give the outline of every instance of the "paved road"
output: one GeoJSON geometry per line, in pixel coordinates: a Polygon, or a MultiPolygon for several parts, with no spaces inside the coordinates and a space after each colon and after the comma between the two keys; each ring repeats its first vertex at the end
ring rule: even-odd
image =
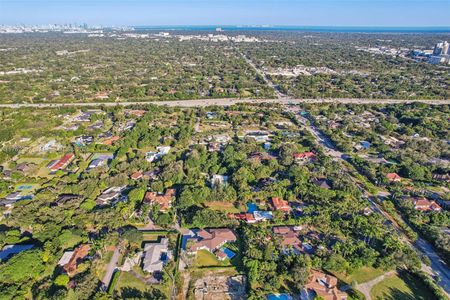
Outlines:
{"type": "Polygon", "coordinates": [[[440,282],[438,283],[447,293],[448,297],[450,294],[450,269],[434,250],[432,246],[426,241],[419,237],[414,244],[414,247],[419,250],[429,258],[431,262],[431,269],[439,276],[440,282]]]}
{"type": "MultiPolygon", "coordinates": [[[[447,294],[448,297],[450,294],[450,269],[434,250],[432,246],[426,241],[420,238],[412,245],[407,238],[400,227],[390,215],[382,209],[382,207],[375,202],[372,195],[366,191],[363,187],[356,183],[370,203],[374,211],[381,214],[393,227],[400,235],[406,243],[431,260],[431,269],[423,263],[422,270],[428,273],[438,275],[440,280],[437,282],[447,294]]],[[[336,149],[336,148],[331,140],[322,132],[316,127],[313,124],[307,125],[307,119],[297,114],[297,118],[312,135],[316,138],[317,142],[321,145],[325,152],[335,160],[345,160],[345,154],[336,149]]]]}
{"type": "Polygon", "coordinates": [[[277,99],[249,99],[245,98],[213,99],[192,100],[160,101],[141,101],[119,102],[95,102],[73,103],[32,103],[10,104],[0,104],[0,108],[20,108],[24,107],[35,108],[70,107],[97,107],[102,105],[105,106],[120,106],[143,105],[153,104],[154,105],[176,107],[201,107],[217,105],[218,106],[228,106],[243,103],[257,104],[262,103],[289,105],[287,104],[318,103],[357,104],[386,104],[419,103],[424,103],[432,105],[450,105],[450,100],[412,100],[390,99],[360,99],[342,98],[304,99],[300,99],[288,98],[281,96],[283,98],[277,99]]]}
{"type": "Polygon", "coordinates": [[[102,289],[106,290],[108,287],[111,281],[113,275],[118,265],[118,262],[120,254],[119,247],[116,247],[116,248],[110,261],[107,267],[106,273],[105,274],[102,280],[102,289]]]}
{"type": "Polygon", "coordinates": [[[277,85],[272,81],[268,78],[267,74],[256,66],[251,59],[246,56],[242,53],[241,54],[242,56],[248,65],[249,64],[256,72],[256,73],[262,77],[266,84],[272,88],[277,96],[278,99],[287,99],[287,95],[283,94],[279,86],[280,85],[277,85]]]}

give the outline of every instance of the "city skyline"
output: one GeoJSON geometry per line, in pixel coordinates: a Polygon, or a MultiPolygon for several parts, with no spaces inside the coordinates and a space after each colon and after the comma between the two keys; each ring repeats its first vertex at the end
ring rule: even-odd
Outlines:
{"type": "Polygon", "coordinates": [[[272,25],[300,26],[397,27],[450,27],[450,19],[446,16],[450,8],[450,2],[443,0],[431,0],[426,2],[417,0],[377,0],[373,1],[343,0],[339,1],[329,0],[310,1],[306,0],[247,0],[241,1],[231,0],[227,1],[221,0],[212,1],[198,0],[152,0],[148,1],[140,0],[123,1],[115,0],[100,0],[86,1],[64,0],[60,1],[50,0],[0,0],[0,23],[6,25],[62,24],[71,23],[87,23],[91,25],[114,26],[165,25],[169,26],[180,25],[272,25]]]}

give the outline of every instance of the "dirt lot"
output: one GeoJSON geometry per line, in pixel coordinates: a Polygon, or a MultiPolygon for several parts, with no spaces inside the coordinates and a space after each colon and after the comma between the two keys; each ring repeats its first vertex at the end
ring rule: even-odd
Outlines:
{"type": "Polygon", "coordinates": [[[206,274],[203,278],[198,279],[195,283],[194,290],[195,300],[207,300],[226,299],[235,300],[246,299],[246,293],[245,295],[246,285],[246,277],[242,275],[230,276],[221,275],[216,273],[210,273],[206,274]]]}

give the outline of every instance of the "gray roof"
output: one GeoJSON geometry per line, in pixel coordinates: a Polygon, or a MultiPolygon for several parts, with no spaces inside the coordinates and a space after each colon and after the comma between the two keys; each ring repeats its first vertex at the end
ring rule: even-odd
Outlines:
{"type": "Polygon", "coordinates": [[[144,246],[144,253],[145,251],[143,262],[143,269],[144,271],[152,273],[156,271],[162,271],[164,263],[161,259],[161,255],[168,252],[168,239],[163,237],[159,243],[146,243],[144,246]]]}

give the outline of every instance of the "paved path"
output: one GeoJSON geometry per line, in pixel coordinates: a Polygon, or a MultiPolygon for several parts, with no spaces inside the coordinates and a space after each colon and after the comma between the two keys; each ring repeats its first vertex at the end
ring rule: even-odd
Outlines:
{"type": "Polygon", "coordinates": [[[356,289],[363,293],[366,299],[367,300],[372,300],[370,293],[370,292],[375,285],[382,281],[387,277],[389,277],[397,274],[398,273],[394,270],[386,273],[377,277],[370,281],[360,284],[356,284],[356,289]]]}
{"type": "Polygon", "coordinates": [[[106,272],[102,280],[102,289],[106,290],[108,287],[111,281],[113,275],[118,265],[118,261],[120,254],[119,247],[116,247],[116,248],[108,265],[107,268],[106,272]]]}
{"type": "MultiPolygon", "coordinates": [[[[408,239],[401,228],[392,217],[375,202],[372,195],[363,188],[355,179],[355,183],[360,189],[371,205],[372,209],[376,212],[381,214],[392,226],[399,234],[403,241],[416,250],[430,259],[431,263],[431,267],[429,267],[422,263],[422,270],[431,275],[438,275],[440,280],[436,282],[447,294],[448,297],[450,294],[450,269],[446,264],[437,254],[428,242],[420,238],[413,244],[408,239]]],[[[305,129],[311,133],[322,147],[325,153],[332,157],[335,160],[345,160],[346,156],[336,148],[331,140],[313,124],[308,125],[308,121],[312,121],[314,120],[309,120],[297,114],[296,119],[303,124],[305,129]]],[[[387,195],[391,195],[388,192],[387,195]]]]}
{"type": "Polygon", "coordinates": [[[245,98],[213,99],[206,99],[166,101],[141,101],[119,102],[94,102],[72,103],[32,103],[10,104],[0,104],[0,108],[16,108],[27,107],[36,108],[69,107],[97,107],[102,105],[105,106],[120,106],[143,105],[153,104],[154,105],[176,107],[201,107],[217,105],[218,106],[228,106],[243,103],[259,104],[258,103],[278,104],[289,105],[287,104],[316,103],[358,104],[392,104],[413,103],[418,102],[433,105],[450,105],[450,99],[446,100],[412,100],[390,99],[364,99],[342,98],[304,99],[283,98],[277,99],[249,99],[245,98]]]}

